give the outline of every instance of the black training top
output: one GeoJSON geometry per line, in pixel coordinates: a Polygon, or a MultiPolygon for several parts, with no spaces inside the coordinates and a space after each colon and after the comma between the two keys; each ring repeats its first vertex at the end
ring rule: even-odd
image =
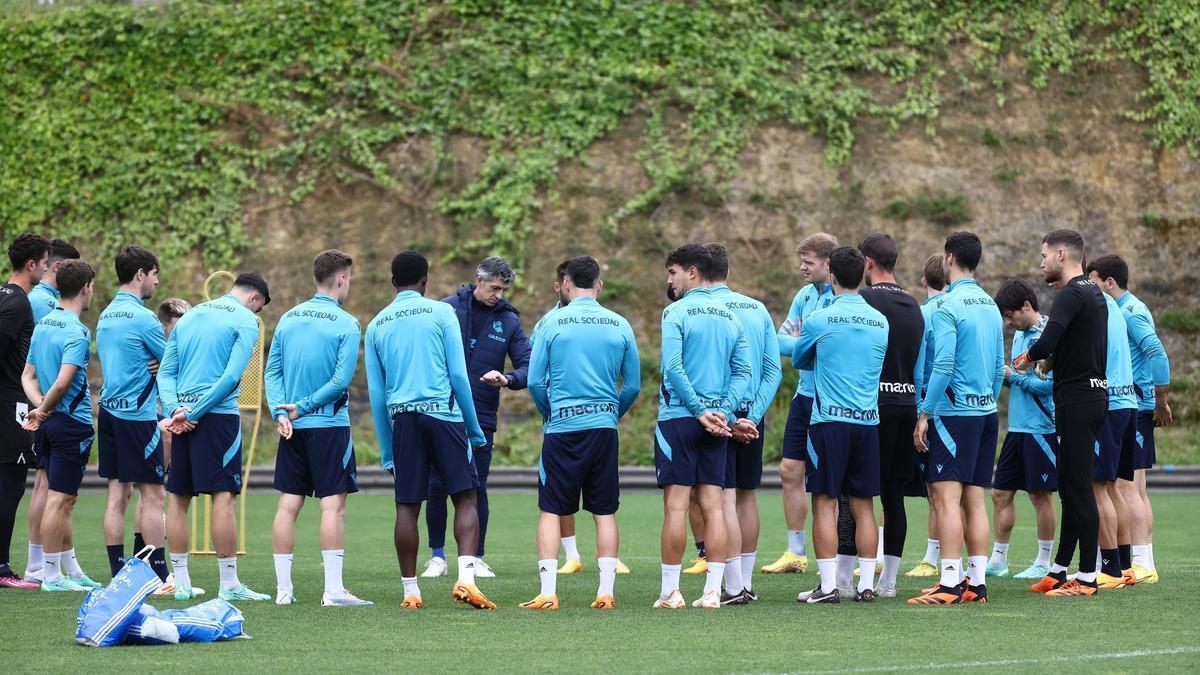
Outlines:
{"type": "Polygon", "coordinates": [[[893,283],[879,283],[860,289],[859,293],[869,305],[884,315],[889,325],[888,343],[879,386],[879,405],[916,405],[914,374],[925,326],[919,303],[907,291],[893,283]]]}
{"type": "Polygon", "coordinates": [[[14,284],[0,285],[0,401],[9,402],[25,402],[26,398],[21,383],[21,376],[25,366],[34,327],[34,318],[28,295],[21,286],[14,284]]]}
{"type": "Polygon", "coordinates": [[[1053,395],[1056,406],[1103,402],[1107,402],[1107,384],[1106,377],[1108,308],[1101,289],[1086,276],[1080,275],[1068,281],[1055,297],[1048,323],[1041,336],[1028,350],[1028,359],[1043,360],[1053,355],[1053,395]]]}

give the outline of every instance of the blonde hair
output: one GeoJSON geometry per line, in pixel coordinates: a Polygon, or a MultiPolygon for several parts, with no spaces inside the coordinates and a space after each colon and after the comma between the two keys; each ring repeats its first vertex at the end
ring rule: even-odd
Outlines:
{"type": "Polygon", "coordinates": [[[157,315],[160,323],[167,324],[170,320],[181,318],[185,313],[191,309],[191,305],[185,300],[181,298],[167,298],[158,306],[157,315]]]}
{"type": "Polygon", "coordinates": [[[823,232],[819,232],[806,236],[797,247],[797,253],[813,252],[822,258],[828,258],[838,246],[838,241],[836,237],[830,234],[823,232]]]}

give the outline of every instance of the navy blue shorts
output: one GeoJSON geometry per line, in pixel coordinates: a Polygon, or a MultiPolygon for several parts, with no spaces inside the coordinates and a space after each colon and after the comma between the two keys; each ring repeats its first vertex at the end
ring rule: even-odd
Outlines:
{"type": "Polygon", "coordinates": [[[1156,462],[1156,451],[1154,434],[1155,428],[1152,411],[1138,411],[1136,419],[1136,443],[1132,469],[1137,470],[1152,468],[1156,462]]]}
{"type": "Polygon", "coordinates": [[[156,421],[134,421],[118,418],[102,408],[98,415],[99,463],[98,472],[101,477],[123,483],[164,484],[164,466],[162,432],[156,421]]]}
{"type": "Polygon", "coordinates": [[[47,455],[48,486],[51,491],[77,496],[87,464],[95,437],[95,433],[92,427],[61,413],[52,415],[40,425],[44,449],[47,455]]]}
{"type": "Polygon", "coordinates": [[[785,428],[782,452],[782,458],[803,462],[807,461],[808,433],[812,412],[813,398],[797,394],[792,400],[785,428]]]}
{"type": "Polygon", "coordinates": [[[44,425],[38,427],[38,429],[34,434],[34,445],[33,447],[36,458],[35,468],[39,470],[47,471],[49,467],[50,456],[49,449],[46,445],[43,431],[44,425]]]}
{"type": "Polygon", "coordinates": [[[822,494],[831,497],[873,497],[880,495],[880,453],[878,428],[874,425],[861,425],[842,422],[825,422],[809,426],[806,471],[807,490],[811,494],[822,494]]]}
{"type": "MultiPolygon", "coordinates": [[[[754,490],[758,488],[761,483],[763,464],[763,453],[766,428],[765,430],[765,416],[763,422],[759,424],[759,437],[748,443],[741,443],[727,438],[725,489],[754,490]]],[[[737,413],[736,417],[741,418],[747,416],[743,413],[737,413]]]]}
{"type": "Polygon", "coordinates": [[[274,488],[282,493],[320,498],[346,493],[357,492],[355,455],[349,427],[293,429],[292,439],[280,439],[277,451],[274,478],[274,488]]]}
{"type": "Polygon", "coordinates": [[[1006,436],[995,469],[993,484],[993,489],[1013,491],[1022,490],[1027,492],[1044,491],[1053,491],[1057,489],[1056,462],[1058,444],[1056,434],[1039,434],[1019,432],[1009,432],[1006,436]]]}
{"type": "Polygon", "coordinates": [[[236,414],[217,414],[211,413],[202,417],[194,430],[174,437],[172,443],[172,461],[166,484],[166,490],[172,494],[189,495],[223,492],[240,493],[242,485],[242,438],[240,416],[236,414]]]}
{"type": "Polygon", "coordinates": [[[953,416],[931,417],[927,437],[928,454],[927,461],[928,482],[953,481],[986,488],[991,486],[996,456],[996,444],[998,436],[998,415],[994,413],[981,416],[953,416]]]}
{"type": "Polygon", "coordinates": [[[571,515],[578,512],[581,494],[584,509],[596,515],[613,515],[619,507],[618,455],[619,443],[617,430],[604,428],[561,433],[548,433],[544,435],[539,470],[539,510],[561,516],[571,515]]]}
{"type": "Polygon", "coordinates": [[[1107,410],[1095,446],[1096,457],[1093,466],[1093,480],[1113,481],[1119,478],[1126,480],[1133,480],[1134,457],[1137,444],[1136,409],[1107,410]]]}
{"type": "Polygon", "coordinates": [[[393,474],[395,478],[395,499],[397,504],[417,504],[427,500],[429,493],[429,478],[431,466],[437,470],[449,496],[477,488],[478,481],[473,462],[473,452],[468,439],[464,422],[451,422],[420,413],[406,412],[393,416],[393,474]]]}
{"type": "Polygon", "coordinates": [[[660,487],[671,485],[691,486],[710,485],[721,487],[725,486],[726,459],[728,439],[712,435],[705,431],[696,418],[680,418],[658,422],[655,431],[655,456],[657,483],[660,487]]]}

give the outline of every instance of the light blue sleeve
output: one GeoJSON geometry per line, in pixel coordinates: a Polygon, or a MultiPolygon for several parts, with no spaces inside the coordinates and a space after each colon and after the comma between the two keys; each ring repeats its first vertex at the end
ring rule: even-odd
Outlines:
{"type": "Polygon", "coordinates": [[[532,352],[528,371],[528,388],[532,400],[536,408],[543,418],[548,420],[551,413],[549,405],[548,392],[549,347],[545,329],[535,331],[532,352]]]}
{"type": "Polygon", "coordinates": [[[618,418],[624,415],[632,406],[639,395],[641,387],[640,357],[635,337],[631,327],[626,323],[624,330],[626,343],[625,350],[621,366],[621,386],[618,404],[618,418]]]}
{"type": "Polygon", "coordinates": [[[340,334],[338,352],[334,370],[331,378],[313,393],[296,402],[299,415],[305,415],[335,401],[342,396],[351,383],[356,368],[359,349],[359,325],[355,320],[340,334]]]}
{"type": "Polygon", "coordinates": [[[287,413],[281,406],[289,402],[285,400],[285,388],[283,376],[282,347],[283,338],[277,331],[269,350],[264,372],[265,391],[269,408],[273,420],[287,413]]]}
{"type": "Polygon", "coordinates": [[[467,372],[461,334],[461,329],[453,309],[446,305],[447,310],[441,316],[443,343],[447,360],[447,367],[452,391],[464,419],[471,445],[475,447],[483,447],[486,443],[486,439],[480,427],[474,405],[471,387],[467,372]]]}
{"type": "Polygon", "coordinates": [[[917,360],[913,374],[916,399],[918,410],[922,409],[922,393],[924,385],[924,377],[927,346],[927,339],[928,331],[923,329],[917,360]]]}
{"type": "MultiPolygon", "coordinates": [[[[783,324],[779,329],[777,337],[780,356],[789,356],[793,355],[795,344],[798,339],[786,333],[783,324]]],[[[800,320],[802,309],[802,299],[803,289],[793,298],[785,324],[788,322],[796,322],[800,320]]],[[[768,341],[764,347],[770,344],[768,341]]]]}
{"type": "Polygon", "coordinates": [[[1127,332],[1137,347],[1143,354],[1150,364],[1153,383],[1157,386],[1162,386],[1170,384],[1170,367],[1167,354],[1148,317],[1142,313],[1126,314],[1127,332]]]}
{"type": "Polygon", "coordinates": [[[662,324],[662,361],[666,376],[675,394],[681,398],[683,404],[693,416],[699,418],[704,414],[705,410],[684,368],[683,357],[683,325],[675,316],[683,312],[664,313],[662,324]]]}
{"type": "Polygon", "coordinates": [[[763,331],[762,378],[759,384],[754,402],[748,416],[756,425],[760,424],[767,409],[772,402],[782,380],[781,358],[778,352],[770,349],[772,337],[775,332],[769,314],[763,307],[763,331]]]}
{"type": "Polygon", "coordinates": [[[1052,374],[1048,374],[1045,380],[1040,378],[1035,374],[1031,373],[1020,373],[1014,370],[1010,377],[1010,381],[1012,385],[1032,394],[1040,396],[1044,396],[1051,395],[1053,391],[1053,379],[1052,374]]]}
{"type": "Polygon", "coordinates": [[[810,315],[801,330],[801,334],[796,340],[791,356],[793,364],[798,369],[804,365],[811,364],[815,359],[817,345],[824,332],[827,323],[821,314],[810,315]]]}
{"type": "Polygon", "coordinates": [[[157,319],[152,316],[147,315],[146,325],[141,334],[144,345],[153,358],[161,363],[164,355],[167,339],[162,325],[157,319]]]}
{"type": "Polygon", "coordinates": [[[86,368],[90,358],[90,348],[91,344],[90,337],[86,331],[81,334],[70,338],[64,342],[62,361],[62,365],[72,365],[82,368],[86,368]]]}
{"type": "Polygon", "coordinates": [[[169,417],[179,408],[177,393],[178,361],[177,354],[177,344],[174,332],[167,341],[162,360],[156,378],[159,395],[163,405],[163,414],[169,417]]]}
{"type": "Polygon", "coordinates": [[[365,367],[368,385],[368,391],[373,420],[380,449],[382,466],[390,472],[393,468],[393,432],[387,404],[388,393],[386,387],[386,376],[383,362],[378,354],[374,337],[376,328],[372,323],[366,332],[365,345],[365,367]]]}
{"type": "Polygon", "coordinates": [[[257,321],[249,317],[238,326],[228,361],[221,375],[188,414],[188,419],[193,422],[203,416],[232,393],[238,386],[246,367],[251,359],[259,334],[257,321]]]}
{"type": "Polygon", "coordinates": [[[932,315],[933,330],[936,338],[934,361],[929,381],[926,387],[926,396],[919,411],[932,415],[945,396],[945,390],[949,385],[953,376],[957,345],[957,324],[954,316],[949,310],[946,303],[932,315]]]}
{"type": "Polygon", "coordinates": [[[730,361],[731,374],[729,387],[724,398],[725,404],[724,415],[732,422],[738,405],[745,397],[753,382],[753,373],[751,361],[751,351],[745,329],[739,320],[734,322],[738,329],[738,335],[730,361]]]}
{"type": "Polygon", "coordinates": [[[1004,385],[1004,369],[1005,365],[1004,356],[1004,347],[1003,330],[997,330],[995,350],[995,364],[993,386],[994,401],[998,402],[1004,385]]]}

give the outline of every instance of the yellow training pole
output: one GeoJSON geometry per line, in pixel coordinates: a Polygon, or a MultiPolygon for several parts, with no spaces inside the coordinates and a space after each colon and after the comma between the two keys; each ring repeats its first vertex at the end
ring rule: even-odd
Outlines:
{"type": "MultiPolygon", "coordinates": [[[[249,477],[261,421],[261,416],[264,394],[264,349],[265,327],[261,319],[257,317],[259,333],[250,361],[242,376],[238,400],[238,410],[253,410],[255,414],[252,434],[248,452],[243,461],[242,488],[239,496],[238,555],[246,554],[246,501],[249,477]]],[[[212,504],[211,496],[205,495],[203,502],[204,526],[203,549],[197,550],[194,535],[191,553],[205,555],[216,555],[212,547],[211,532],[212,504]]],[[[232,283],[237,278],[230,272],[221,270],[213,273],[204,282],[202,293],[206,301],[213,299],[208,289],[213,281],[220,278],[232,283]]],[[[196,510],[192,511],[192,532],[196,531],[197,519],[196,510]]]]}

